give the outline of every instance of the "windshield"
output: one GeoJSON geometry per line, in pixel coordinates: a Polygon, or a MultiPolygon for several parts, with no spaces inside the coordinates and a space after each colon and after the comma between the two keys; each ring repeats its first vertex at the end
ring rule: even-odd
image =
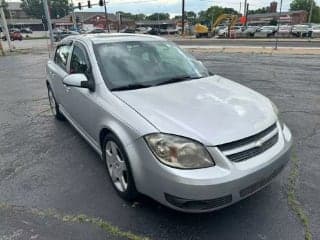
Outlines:
{"type": "Polygon", "coordinates": [[[129,86],[133,89],[145,87],[149,87],[173,82],[184,81],[192,79],[197,79],[209,76],[208,70],[198,61],[190,55],[183,51],[173,43],[165,41],[134,41],[132,42],[123,42],[96,44],[94,48],[100,70],[107,85],[112,90],[126,90],[129,86]]]}

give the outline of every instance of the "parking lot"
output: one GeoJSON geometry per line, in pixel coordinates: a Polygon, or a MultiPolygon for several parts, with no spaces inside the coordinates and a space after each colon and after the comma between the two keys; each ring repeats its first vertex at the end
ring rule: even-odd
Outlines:
{"type": "Polygon", "coordinates": [[[320,178],[320,84],[319,80],[320,60],[319,55],[280,55],[211,53],[207,51],[196,51],[192,53],[205,64],[212,72],[227,77],[256,90],[272,99],[279,107],[282,118],[292,130],[295,141],[292,160],[281,175],[268,187],[247,199],[225,209],[207,214],[182,214],[168,209],[146,197],[141,197],[138,202],[128,203],[118,197],[108,178],[103,163],[94,151],[67,122],[58,122],[50,115],[45,84],[45,66],[47,54],[29,54],[0,57],[0,239],[144,239],[286,239],[312,239],[320,239],[320,190],[319,186],[320,178]]]}

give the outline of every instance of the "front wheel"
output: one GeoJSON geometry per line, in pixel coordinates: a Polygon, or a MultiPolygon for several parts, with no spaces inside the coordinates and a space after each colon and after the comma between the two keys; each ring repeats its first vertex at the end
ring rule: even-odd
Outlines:
{"type": "Polygon", "coordinates": [[[124,199],[130,201],[135,199],[138,195],[132,175],[130,166],[127,155],[119,139],[112,134],[107,134],[103,142],[103,159],[106,165],[107,170],[113,186],[116,191],[124,199]]]}
{"type": "Polygon", "coordinates": [[[65,118],[61,112],[59,110],[59,105],[57,103],[52,90],[50,86],[48,86],[48,96],[50,108],[51,111],[53,116],[57,119],[60,120],[65,120],[65,118]]]}

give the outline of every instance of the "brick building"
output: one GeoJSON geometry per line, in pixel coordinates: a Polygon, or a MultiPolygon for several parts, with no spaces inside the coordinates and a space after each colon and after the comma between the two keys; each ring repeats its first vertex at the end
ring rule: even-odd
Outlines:
{"type": "MultiPolygon", "coordinates": [[[[75,16],[79,20],[78,24],[82,28],[86,28],[86,26],[91,26],[91,28],[105,28],[106,20],[105,14],[102,12],[75,12],[75,16]]],[[[57,19],[53,21],[56,27],[69,28],[73,26],[72,17],[71,13],[63,18],[57,19]]],[[[114,30],[118,28],[119,21],[118,17],[114,14],[108,13],[107,24],[110,28],[112,30],[114,30]]],[[[121,24],[120,29],[127,27],[129,27],[135,25],[134,21],[123,18],[121,18],[121,24]]]]}
{"type": "Polygon", "coordinates": [[[307,22],[308,14],[307,12],[303,10],[298,10],[300,11],[295,11],[285,12],[281,13],[281,16],[279,16],[279,13],[275,12],[266,13],[260,14],[254,14],[248,15],[248,24],[251,25],[269,25],[271,21],[279,19],[281,24],[288,24],[293,25],[298,24],[302,24],[307,22]]]}

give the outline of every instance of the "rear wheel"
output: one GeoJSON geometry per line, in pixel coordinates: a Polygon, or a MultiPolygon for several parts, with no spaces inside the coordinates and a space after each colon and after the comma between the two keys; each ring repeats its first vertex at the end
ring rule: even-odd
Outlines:
{"type": "Polygon", "coordinates": [[[126,200],[134,200],[138,195],[132,175],[130,165],[128,160],[127,155],[120,141],[111,133],[106,135],[103,142],[103,159],[105,162],[108,173],[114,188],[121,197],[126,200]]]}
{"type": "Polygon", "coordinates": [[[57,103],[52,90],[50,86],[48,86],[48,96],[50,107],[50,109],[54,117],[59,120],[65,120],[65,118],[61,112],[59,110],[59,105],[57,103]]]}

